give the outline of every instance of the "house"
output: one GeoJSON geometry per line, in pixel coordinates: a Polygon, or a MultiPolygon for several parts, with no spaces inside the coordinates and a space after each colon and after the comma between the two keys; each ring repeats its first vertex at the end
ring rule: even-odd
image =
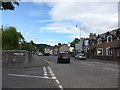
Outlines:
{"type": "Polygon", "coordinates": [[[113,59],[118,60],[118,59],[120,56],[120,28],[110,31],[107,32],[99,35],[96,36],[98,37],[91,37],[93,38],[89,37],[89,50],[90,56],[91,58],[95,57],[93,58],[108,59],[113,59]]]}
{"type": "Polygon", "coordinates": [[[69,46],[67,44],[63,44],[59,46],[58,47],[58,53],[61,52],[68,52],[69,50],[69,46]]]}
{"type": "Polygon", "coordinates": [[[58,55],[59,52],[68,52],[69,50],[69,46],[67,44],[63,44],[61,45],[57,45],[50,47],[45,48],[45,53],[49,53],[51,55],[58,55]]]}

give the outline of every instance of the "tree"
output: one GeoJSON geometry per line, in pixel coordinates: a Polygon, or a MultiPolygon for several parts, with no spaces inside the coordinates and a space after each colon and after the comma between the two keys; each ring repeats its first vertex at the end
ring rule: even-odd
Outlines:
{"type": "Polygon", "coordinates": [[[74,47],[75,49],[75,44],[80,42],[80,39],[76,38],[75,37],[74,42],[73,40],[70,44],[70,47],[74,47]]]}
{"type": "Polygon", "coordinates": [[[37,50],[38,50],[43,53],[44,53],[44,49],[47,47],[50,47],[50,45],[44,44],[35,44],[37,50]]]}
{"type": "Polygon", "coordinates": [[[1,2],[0,0],[0,9],[3,10],[14,10],[15,9],[15,5],[19,6],[19,1],[21,0],[8,0],[10,1],[6,0],[2,0],[1,2]]]}
{"type": "Polygon", "coordinates": [[[2,31],[2,48],[5,49],[11,49],[9,50],[14,49],[19,49],[19,44],[18,41],[19,43],[19,38],[23,39],[24,41],[23,35],[22,37],[21,33],[17,32],[16,28],[14,27],[10,27],[12,26],[9,27],[2,31]]]}

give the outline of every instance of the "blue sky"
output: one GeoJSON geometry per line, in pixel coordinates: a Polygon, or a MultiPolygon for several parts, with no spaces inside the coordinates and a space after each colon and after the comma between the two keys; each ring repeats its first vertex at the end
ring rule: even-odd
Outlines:
{"type": "Polygon", "coordinates": [[[43,3],[39,5],[37,5],[31,2],[22,2],[19,7],[15,7],[17,8],[13,11],[3,11],[2,13],[3,25],[6,26],[12,26],[16,27],[19,32],[21,31],[21,32],[27,41],[33,40],[36,43],[43,43],[52,44],[60,42],[65,43],[69,43],[67,42],[74,40],[71,38],[69,38],[65,37],[69,34],[64,33],[58,33],[45,31],[45,32],[40,31],[40,27],[43,27],[48,26],[46,25],[54,22],[49,20],[51,20],[50,14],[49,16],[49,12],[51,8],[50,6],[44,3],[43,3]],[[47,21],[44,21],[45,20],[47,21]]]}
{"type": "Polygon", "coordinates": [[[81,27],[82,38],[83,37],[88,37],[89,33],[91,32],[96,33],[98,34],[108,30],[110,30],[114,28],[117,28],[117,17],[116,19],[117,13],[117,3],[44,3],[38,2],[40,3],[28,2],[22,2],[19,7],[16,7],[14,11],[3,11],[2,14],[2,24],[5,26],[13,26],[17,28],[18,32],[22,31],[21,32],[27,41],[33,40],[36,43],[44,43],[52,45],[54,45],[60,42],[62,43],[66,43],[71,42],[75,37],[79,38],[79,28],[75,27],[75,25],[77,25],[81,27]],[[111,20],[105,17],[112,18],[111,20]],[[104,16],[103,14],[104,12],[104,16]]]}

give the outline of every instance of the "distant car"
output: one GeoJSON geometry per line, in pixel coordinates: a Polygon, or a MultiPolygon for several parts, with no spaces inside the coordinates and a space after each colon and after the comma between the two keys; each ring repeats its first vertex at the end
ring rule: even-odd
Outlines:
{"type": "Polygon", "coordinates": [[[42,56],[44,55],[40,52],[35,53],[40,56],[42,56]]]}
{"type": "Polygon", "coordinates": [[[78,58],[80,60],[85,60],[86,58],[85,54],[80,54],[78,58]]]}
{"type": "Polygon", "coordinates": [[[74,58],[77,59],[79,59],[80,54],[76,54],[74,58]]]}
{"type": "Polygon", "coordinates": [[[61,52],[58,54],[57,63],[64,62],[70,63],[70,55],[66,52],[61,52]]]}

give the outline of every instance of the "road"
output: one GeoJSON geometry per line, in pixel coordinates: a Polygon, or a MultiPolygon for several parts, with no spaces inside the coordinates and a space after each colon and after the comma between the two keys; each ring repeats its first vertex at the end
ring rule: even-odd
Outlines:
{"type": "MultiPolygon", "coordinates": [[[[24,68],[3,68],[3,78],[2,82],[3,84],[3,88],[55,88],[59,90],[63,90],[64,88],[118,88],[118,72],[119,72],[117,63],[112,63],[106,62],[108,63],[101,62],[97,60],[92,60],[88,59],[84,60],[76,60],[73,58],[71,58],[71,62],[70,64],[64,63],[58,64],[56,61],[56,56],[39,56],[38,58],[41,60],[46,62],[50,64],[47,66],[38,67],[24,68]]],[[[116,89],[112,89],[114,90],[116,89]]]]}

